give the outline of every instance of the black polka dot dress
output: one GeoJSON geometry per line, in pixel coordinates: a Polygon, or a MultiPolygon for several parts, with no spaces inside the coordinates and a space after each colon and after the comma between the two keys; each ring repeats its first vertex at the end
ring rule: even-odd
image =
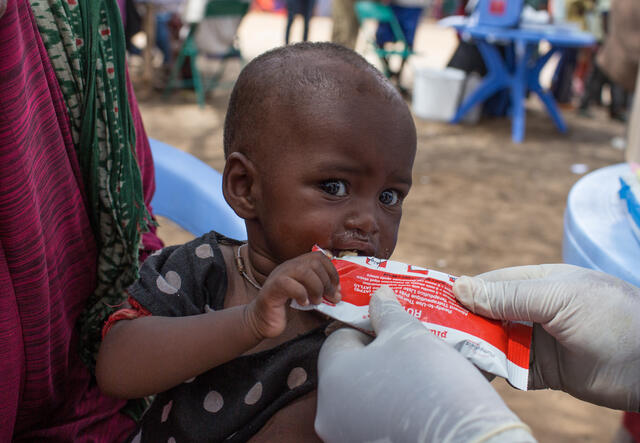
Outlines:
{"type": "MultiPolygon", "coordinates": [[[[245,441],[258,432],[273,414],[295,399],[317,388],[317,355],[325,338],[324,325],[305,334],[266,351],[240,357],[188,380],[168,391],[158,394],[143,417],[140,428],[130,440],[134,442],[192,442],[245,441]]],[[[201,314],[210,310],[223,309],[227,283],[226,265],[218,244],[241,244],[212,232],[183,245],[168,247],[149,257],[141,268],[140,279],[129,288],[129,294],[153,315],[170,316],[184,316],[201,314]]]]}

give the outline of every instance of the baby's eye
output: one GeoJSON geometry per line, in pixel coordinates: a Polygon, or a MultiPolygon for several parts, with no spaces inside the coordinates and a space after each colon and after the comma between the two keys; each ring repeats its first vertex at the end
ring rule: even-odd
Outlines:
{"type": "Polygon", "coordinates": [[[320,183],[319,187],[328,194],[336,196],[345,196],[347,193],[347,187],[345,182],[340,180],[331,180],[320,183]]]}
{"type": "Polygon", "coordinates": [[[400,200],[400,197],[398,191],[390,189],[382,191],[379,197],[380,202],[385,205],[392,206],[398,204],[400,200]]]}

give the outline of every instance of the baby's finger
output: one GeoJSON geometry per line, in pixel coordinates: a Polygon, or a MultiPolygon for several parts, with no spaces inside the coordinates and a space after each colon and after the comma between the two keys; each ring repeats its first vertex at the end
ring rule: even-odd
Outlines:
{"type": "Polygon", "coordinates": [[[328,274],[332,284],[335,287],[339,287],[339,276],[338,272],[330,259],[326,255],[319,253],[322,256],[320,261],[328,274]]]}
{"type": "Polygon", "coordinates": [[[320,260],[313,267],[313,269],[321,280],[323,284],[323,291],[321,295],[325,298],[334,303],[340,302],[339,281],[333,277],[337,277],[337,271],[330,261],[320,260]]]}
{"type": "Polygon", "coordinates": [[[323,282],[324,287],[323,296],[333,303],[339,302],[341,298],[340,292],[339,277],[337,270],[329,258],[320,253],[318,263],[322,266],[319,268],[314,268],[323,282]]]}
{"type": "MultiPolygon", "coordinates": [[[[305,284],[299,279],[295,278],[288,276],[290,277],[284,277],[278,280],[278,284],[274,289],[279,295],[287,300],[292,299],[296,301],[299,305],[304,306],[308,305],[310,301],[308,294],[308,290],[305,284]]],[[[321,286],[318,281],[319,288],[321,286]]]]}
{"type": "Polygon", "coordinates": [[[328,276],[321,265],[316,263],[306,267],[298,276],[298,280],[306,289],[308,298],[312,304],[321,304],[323,296],[331,285],[328,276]]]}

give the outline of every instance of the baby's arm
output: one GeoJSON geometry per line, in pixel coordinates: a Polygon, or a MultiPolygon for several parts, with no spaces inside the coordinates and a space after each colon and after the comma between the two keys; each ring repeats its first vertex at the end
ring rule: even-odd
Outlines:
{"type": "Polygon", "coordinates": [[[96,375],[100,388],[108,395],[124,398],[137,398],[163,391],[203,372],[235,358],[258,344],[262,339],[247,321],[248,304],[218,311],[185,317],[172,317],[152,316],[142,317],[131,320],[120,320],[108,331],[101,345],[97,361],[96,375]]]}
{"type": "MultiPolygon", "coordinates": [[[[277,337],[284,331],[287,319],[286,307],[290,299],[295,299],[299,304],[320,303],[324,295],[333,302],[339,301],[337,272],[328,258],[319,252],[312,252],[285,262],[273,270],[256,298],[250,304],[201,314],[178,317],[155,315],[116,322],[104,337],[97,360],[96,376],[101,389],[109,395],[126,398],[136,398],[164,391],[188,379],[237,357],[254,347],[263,339],[277,337]]],[[[165,301],[176,294],[162,297],[161,301],[165,301]]]]}

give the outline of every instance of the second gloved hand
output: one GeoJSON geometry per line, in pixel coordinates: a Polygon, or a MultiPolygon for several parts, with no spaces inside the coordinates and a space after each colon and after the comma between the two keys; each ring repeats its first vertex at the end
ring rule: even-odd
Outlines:
{"type": "Polygon", "coordinates": [[[332,334],[322,347],[319,358],[318,408],[315,425],[317,434],[326,442],[352,442],[377,441],[400,442],[535,442],[526,426],[509,409],[480,372],[459,353],[429,332],[419,321],[405,312],[390,288],[383,286],[372,297],[369,310],[372,323],[377,335],[375,339],[350,328],[340,329],[332,334]]]}
{"type": "Polygon", "coordinates": [[[607,274],[570,265],[559,264],[508,268],[485,273],[474,278],[461,276],[454,285],[454,293],[465,306],[475,313],[495,319],[534,321],[532,350],[533,358],[529,378],[529,389],[549,388],[564,391],[578,398],[603,406],[630,411],[640,411],[640,289],[632,285],[607,274]]]}

